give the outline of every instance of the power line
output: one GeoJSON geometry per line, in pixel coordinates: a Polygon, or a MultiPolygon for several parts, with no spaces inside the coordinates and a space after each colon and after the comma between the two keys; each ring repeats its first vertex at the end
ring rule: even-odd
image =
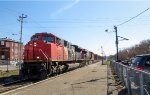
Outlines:
{"type": "Polygon", "coordinates": [[[150,8],[147,8],[147,9],[143,11],[137,15],[124,22],[118,25],[115,26],[119,26],[123,25],[128,22],[132,20],[141,15],[150,9],[150,8]]]}

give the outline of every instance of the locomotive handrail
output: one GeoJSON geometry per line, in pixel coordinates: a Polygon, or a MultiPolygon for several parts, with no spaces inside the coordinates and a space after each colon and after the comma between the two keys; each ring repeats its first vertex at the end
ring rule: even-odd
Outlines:
{"type": "Polygon", "coordinates": [[[43,51],[42,49],[39,49],[45,57],[47,60],[47,69],[48,67],[48,60],[49,60],[47,56],[43,51]]]}
{"type": "Polygon", "coordinates": [[[46,54],[48,53],[44,53],[48,58],[49,59],[51,58],[46,54]]]}
{"type": "Polygon", "coordinates": [[[42,49],[40,49],[40,50],[47,60],[48,60],[48,58],[46,54],[44,53],[42,49]]]}

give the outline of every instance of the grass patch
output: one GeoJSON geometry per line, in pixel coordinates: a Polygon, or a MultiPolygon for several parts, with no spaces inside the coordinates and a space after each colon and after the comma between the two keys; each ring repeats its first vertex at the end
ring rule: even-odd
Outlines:
{"type": "Polygon", "coordinates": [[[19,70],[11,70],[7,72],[6,71],[4,72],[0,72],[0,78],[13,76],[15,75],[19,75],[19,70]]]}
{"type": "Polygon", "coordinates": [[[105,60],[104,61],[104,65],[109,65],[110,64],[109,61],[105,60]]]}

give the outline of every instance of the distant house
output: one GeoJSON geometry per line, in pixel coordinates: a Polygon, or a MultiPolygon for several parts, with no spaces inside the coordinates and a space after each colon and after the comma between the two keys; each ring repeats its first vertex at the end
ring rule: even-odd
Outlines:
{"type": "Polygon", "coordinates": [[[0,64],[14,64],[14,65],[18,63],[18,62],[22,62],[23,58],[23,49],[24,47],[22,42],[20,45],[20,42],[7,38],[0,38],[0,64]],[[21,49],[20,47],[21,45],[21,49]],[[21,50],[21,54],[20,52],[21,50]]]}

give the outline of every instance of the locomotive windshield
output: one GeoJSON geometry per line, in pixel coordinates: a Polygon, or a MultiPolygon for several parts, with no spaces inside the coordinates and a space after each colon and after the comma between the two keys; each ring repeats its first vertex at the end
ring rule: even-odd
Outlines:
{"type": "Polygon", "coordinates": [[[36,37],[35,37],[30,39],[33,41],[38,40],[40,39],[36,37]]]}
{"type": "Polygon", "coordinates": [[[46,36],[41,39],[44,40],[48,42],[52,42],[53,44],[54,40],[54,37],[52,36],[46,36]]]}

